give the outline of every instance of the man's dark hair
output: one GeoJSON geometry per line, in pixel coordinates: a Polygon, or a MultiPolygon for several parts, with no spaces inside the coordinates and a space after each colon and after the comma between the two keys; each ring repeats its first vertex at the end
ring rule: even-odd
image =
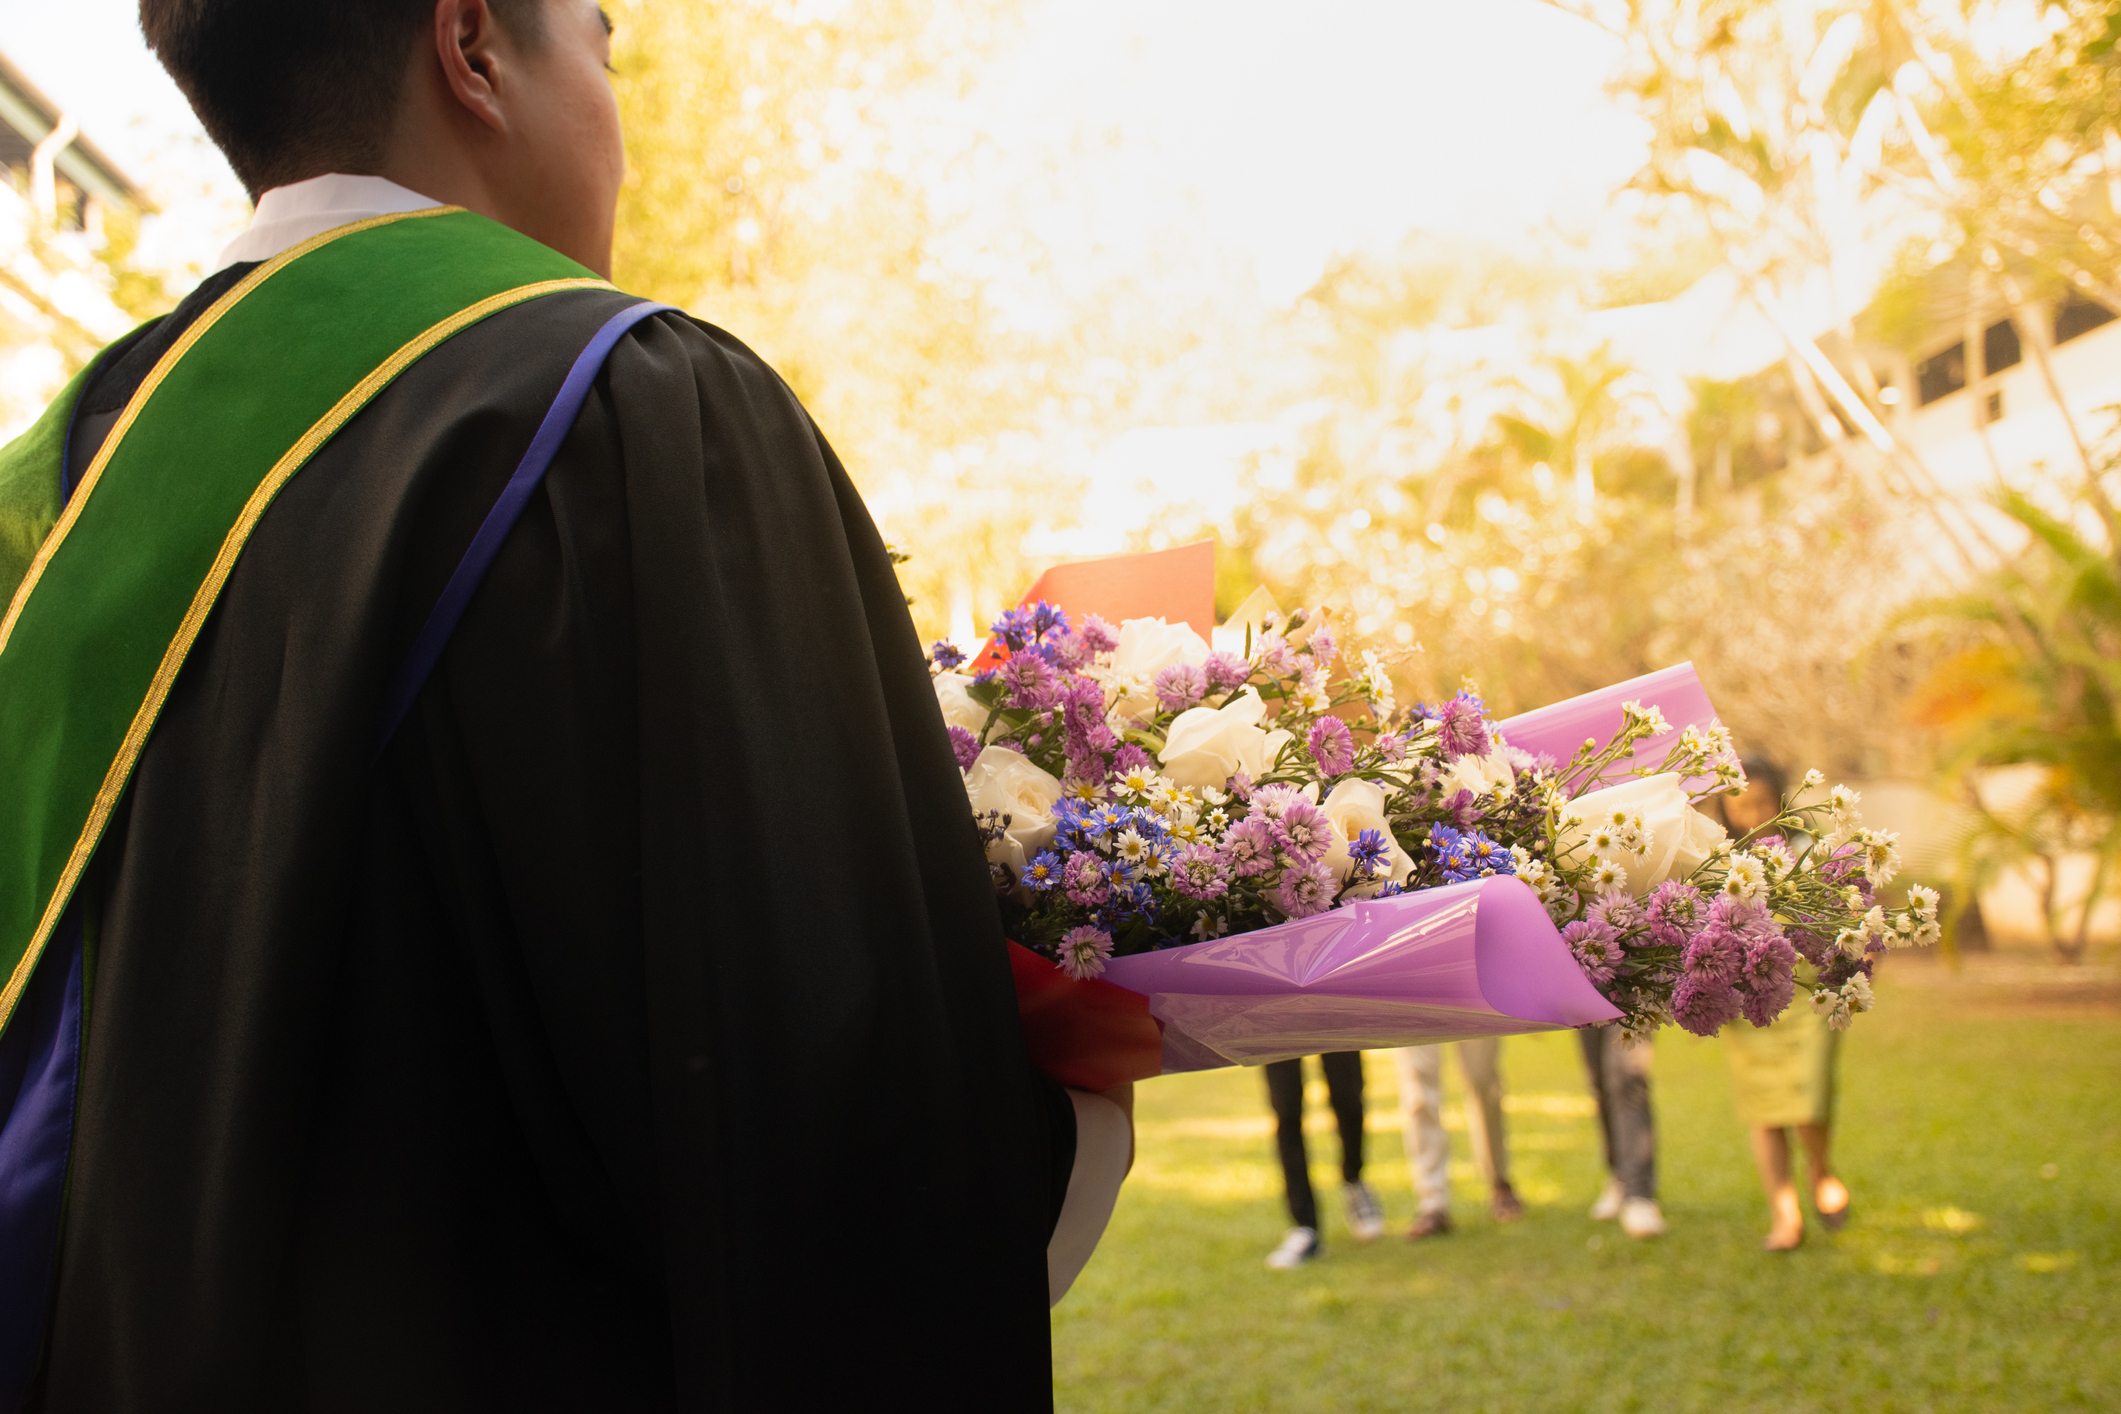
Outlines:
{"type": "MultiPolygon", "coordinates": [[[[193,107],[200,121],[254,197],[272,187],[333,171],[370,171],[386,145],[413,49],[431,32],[435,0],[140,0],[140,26],[147,42],[193,107]]],[[[519,41],[533,45],[543,38],[544,0],[492,0],[492,9],[519,41]]]]}

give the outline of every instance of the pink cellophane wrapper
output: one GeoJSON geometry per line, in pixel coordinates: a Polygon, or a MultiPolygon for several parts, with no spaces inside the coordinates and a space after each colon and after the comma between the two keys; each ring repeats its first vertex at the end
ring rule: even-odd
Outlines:
{"type": "Polygon", "coordinates": [[[1677,732],[1689,726],[1708,727],[1716,718],[1715,710],[1690,661],[1517,716],[1497,724],[1497,730],[1509,746],[1565,764],[1588,738],[1603,746],[1619,733],[1623,723],[1622,703],[1633,701],[1660,708],[1673,731],[1635,742],[1631,755],[1608,770],[1609,779],[1637,770],[1654,771],[1677,741],[1677,732]]]}
{"type": "Polygon", "coordinates": [[[1620,1014],[1589,984],[1533,892],[1514,878],[1497,877],[1354,905],[1220,940],[1111,960],[1103,978],[1147,998],[1152,1015],[1163,1025],[1163,1073],[1252,1064],[1324,1052],[1390,1047],[1576,1027],[1616,1020],[1620,1014]]]}

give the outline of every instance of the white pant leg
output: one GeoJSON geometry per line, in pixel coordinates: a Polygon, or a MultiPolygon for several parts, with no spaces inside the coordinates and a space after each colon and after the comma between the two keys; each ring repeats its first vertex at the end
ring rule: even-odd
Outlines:
{"type": "Polygon", "coordinates": [[[1449,1210],[1449,1144],[1441,1113],[1442,1048],[1439,1044],[1394,1049],[1392,1053],[1398,1070],[1400,1108],[1403,1140],[1419,1212],[1424,1214],[1449,1210]]]}
{"type": "Polygon", "coordinates": [[[1468,1094],[1466,1117],[1470,1141],[1478,1168],[1490,1186],[1510,1179],[1503,1109],[1503,1086],[1499,1063],[1501,1037],[1487,1037],[1459,1041],[1456,1047],[1468,1094]]]}

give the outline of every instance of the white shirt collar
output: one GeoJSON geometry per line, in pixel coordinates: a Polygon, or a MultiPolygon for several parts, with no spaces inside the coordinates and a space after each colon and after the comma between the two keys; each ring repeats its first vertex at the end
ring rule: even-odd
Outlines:
{"type": "Polygon", "coordinates": [[[218,269],[239,262],[266,261],[327,230],[375,216],[430,209],[442,204],[381,177],[333,173],[270,189],[259,198],[250,226],[223,250],[218,269]]]}

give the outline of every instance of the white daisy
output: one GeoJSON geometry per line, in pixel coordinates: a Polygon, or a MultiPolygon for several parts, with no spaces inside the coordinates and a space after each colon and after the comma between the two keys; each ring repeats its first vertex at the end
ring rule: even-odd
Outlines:
{"type": "Polygon", "coordinates": [[[1765,869],[1759,860],[1748,854],[1735,854],[1729,861],[1728,872],[1723,885],[1723,893],[1741,900],[1753,900],[1765,893],[1768,881],[1765,869]]]}

